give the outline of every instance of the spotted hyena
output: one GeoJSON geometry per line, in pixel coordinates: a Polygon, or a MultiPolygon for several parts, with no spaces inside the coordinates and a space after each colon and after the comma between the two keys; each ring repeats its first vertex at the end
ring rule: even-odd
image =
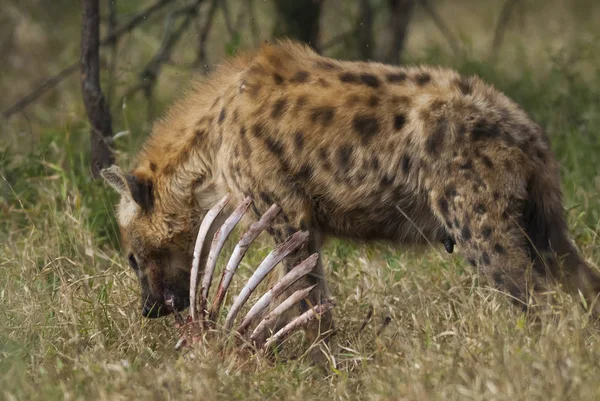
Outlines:
{"type": "MultiPolygon", "coordinates": [[[[599,275],[588,267],[568,237],[559,181],[559,167],[552,153],[548,137],[512,100],[477,77],[465,77],[450,69],[427,67],[401,67],[369,62],[340,61],[320,56],[305,46],[287,40],[229,60],[200,82],[155,125],[132,171],[126,175],[115,165],[104,172],[105,179],[121,193],[118,220],[131,264],[141,280],[143,315],[154,318],[173,311],[163,303],[166,295],[174,296],[176,309],[186,308],[193,241],[201,219],[212,204],[229,192],[238,200],[251,195],[256,217],[276,202],[283,210],[268,231],[278,244],[296,230],[309,230],[309,244],[284,262],[287,267],[319,250],[326,235],[369,241],[382,239],[397,244],[444,243],[450,252],[455,243],[467,262],[514,299],[526,302],[533,290],[543,292],[556,277],[571,291],[579,290],[591,301],[600,289],[599,275]]],[[[310,302],[328,295],[322,265],[308,280],[319,284],[310,302]]]]}

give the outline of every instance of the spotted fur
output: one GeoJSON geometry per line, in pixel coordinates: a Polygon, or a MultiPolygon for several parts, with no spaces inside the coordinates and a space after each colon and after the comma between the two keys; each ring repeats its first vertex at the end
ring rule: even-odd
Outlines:
{"type": "MultiPolygon", "coordinates": [[[[600,289],[599,275],[587,266],[568,237],[559,184],[559,168],[545,134],[513,101],[477,77],[463,77],[453,70],[430,67],[402,67],[364,62],[350,62],[324,58],[301,44],[285,41],[230,59],[169,110],[165,118],[157,122],[138,159],[123,194],[118,212],[123,238],[139,265],[140,280],[147,286],[145,303],[160,303],[165,294],[175,292],[181,298],[187,297],[187,271],[191,257],[191,242],[205,211],[228,191],[238,200],[250,194],[254,200],[253,212],[258,216],[276,201],[283,210],[269,231],[278,243],[295,230],[308,229],[312,235],[308,246],[286,260],[286,267],[318,250],[325,235],[368,240],[386,240],[398,244],[443,243],[450,253],[455,245],[467,261],[499,288],[518,300],[526,302],[532,290],[544,291],[553,277],[562,279],[570,291],[580,290],[591,301],[600,289]]],[[[321,265],[310,280],[320,284],[311,301],[328,294],[321,265]]]]}

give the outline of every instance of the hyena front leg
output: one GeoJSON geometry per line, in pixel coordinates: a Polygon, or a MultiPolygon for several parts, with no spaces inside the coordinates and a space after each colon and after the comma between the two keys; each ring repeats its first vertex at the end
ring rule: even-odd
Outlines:
{"type": "MultiPolygon", "coordinates": [[[[310,205],[305,202],[290,195],[286,196],[273,196],[263,191],[257,195],[255,202],[256,208],[255,213],[260,213],[267,209],[272,203],[276,203],[281,207],[281,211],[268,230],[269,234],[273,237],[277,244],[284,242],[289,236],[298,231],[308,231],[309,239],[305,245],[285,258],[283,262],[286,272],[290,270],[303,260],[316,253],[320,255],[321,240],[318,228],[313,225],[310,205]]],[[[298,308],[301,313],[319,304],[322,300],[330,298],[330,294],[328,290],[322,262],[320,257],[312,273],[299,280],[287,290],[288,295],[299,289],[315,285],[307,299],[300,302],[298,308]]],[[[323,334],[328,334],[334,327],[332,316],[329,310],[319,320],[308,326],[306,332],[309,340],[313,341],[323,334]]]]}

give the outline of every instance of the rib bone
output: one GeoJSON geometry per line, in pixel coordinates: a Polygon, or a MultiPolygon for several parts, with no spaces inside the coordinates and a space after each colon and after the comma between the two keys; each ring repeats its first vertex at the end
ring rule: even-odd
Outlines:
{"type": "Polygon", "coordinates": [[[307,297],[316,285],[314,285],[295,292],[286,299],[266,316],[256,327],[250,336],[250,340],[254,342],[258,339],[267,328],[272,327],[280,316],[296,305],[302,300],[307,297]]]}
{"type": "Polygon", "coordinates": [[[292,332],[299,328],[308,324],[312,320],[321,316],[334,307],[334,302],[331,300],[324,300],[323,302],[312,309],[310,309],[290,322],[267,340],[263,346],[263,350],[270,348],[274,344],[279,342],[292,332]]]}
{"type": "Polygon", "coordinates": [[[212,224],[216,218],[231,199],[230,195],[226,195],[214,206],[207,213],[200,226],[193,254],[193,258],[190,281],[190,291],[189,295],[190,301],[190,312],[194,322],[196,318],[196,291],[199,265],[200,261],[203,244],[212,224]]]}
{"type": "Polygon", "coordinates": [[[280,295],[290,286],[302,277],[303,277],[312,271],[316,265],[318,260],[318,254],[315,253],[303,261],[292,269],[255,303],[244,318],[237,331],[241,334],[243,334],[249,325],[255,320],[263,316],[262,314],[272,301],[280,295]]]}
{"type": "Polygon", "coordinates": [[[204,318],[208,295],[210,288],[218,256],[219,255],[226,240],[232,231],[246,212],[252,201],[251,197],[246,197],[237,207],[229,217],[225,221],[215,234],[213,239],[204,272],[201,287],[201,305],[199,311],[204,318]]]}
{"type": "Polygon", "coordinates": [[[232,278],[247,250],[260,233],[264,231],[277,215],[281,211],[280,207],[274,204],[264,213],[259,221],[252,224],[248,230],[241,238],[235,248],[223,272],[213,304],[209,316],[209,321],[215,321],[218,315],[222,303],[232,279],[232,278]]]}
{"type": "Polygon", "coordinates": [[[257,268],[255,272],[241,291],[235,300],[226,318],[224,327],[229,331],[238,312],[254,290],[272,269],[284,258],[289,254],[302,246],[308,240],[309,234],[305,231],[293,233],[285,242],[281,244],[266,257],[257,268]]]}

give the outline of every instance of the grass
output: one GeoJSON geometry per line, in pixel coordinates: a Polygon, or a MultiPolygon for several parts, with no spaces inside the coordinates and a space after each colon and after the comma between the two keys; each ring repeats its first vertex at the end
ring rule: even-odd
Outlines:
{"type": "MultiPolygon", "coordinates": [[[[259,357],[243,358],[227,347],[218,352],[215,343],[207,342],[186,353],[175,352],[176,333],[170,318],[148,321],[139,316],[139,287],[119,249],[118,232],[112,212],[115,195],[100,182],[92,182],[87,175],[87,123],[77,104],[77,87],[67,85],[57,99],[71,99],[56,112],[47,106],[32,117],[37,135],[32,141],[22,139],[21,120],[3,128],[8,140],[0,144],[0,396],[8,400],[143,399],[147,400],[226,399],[440,400],[445,399],[490,400],[600,400],[600,327],[577,301],[557,291],[558,306],[535,325],[531,318],[512,307],[506,296],[484,285],[457,255],[446,255],[441,247],[420,254],[380,244],[365,246],[338,240],[329,241],[322,255],[338,305],[335,310],[338,333],[327,355],[331,363],[326,372],[310,364],[296,335],[275,361],[259,357]],[[362,332],[358,331],[371,307],[374,317],[362,332]],[[391,322],[382,330],[385,319],[391,322]]],[[[449,56],[440,44],[427,44],[410,61],[452,65],[463,72],[480,74],[520,103],[547,130],[560,163],[571,232],[588,261],[598,266],[600,259],[600,135],[600,63],[597,41],[570,36],[568,46],[543,52],[536,45],[535,52],[545,54],[544,62],[534,63],[529,59],[508,66],[492,64],[474,50],[465,59],[449,56]]],[[[127,163],[148,125],[144,118],[144,104],[134,100],[115,114],[116,129],[130,129],[134,134],[119,144],[120,158],[127,163]]],[[[237,287],[270,247],[265,240],[254,248],[235,283],[237,287]]],[[[531,54],[531,43],[509,36],[505,47],[531,54]]],[[[177,84],[163,95],[165,101],[182,86],[177,84]]]]}

